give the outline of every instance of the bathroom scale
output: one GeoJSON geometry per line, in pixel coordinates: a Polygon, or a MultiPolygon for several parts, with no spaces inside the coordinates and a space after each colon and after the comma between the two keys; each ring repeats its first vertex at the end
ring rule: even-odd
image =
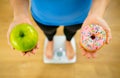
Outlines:
{"type": "Polygon", "coordinates": [[[54,46],[53,51],[53,58],[52,59],[48,59],[45,55],[46,51],[45,51],[48,40],[46,37],[44,44],[44,48],[43,59],[44,63],[48,63],[59,64],[71,63],[75,63],[76,61],[76,47],[75,40],[76,39],[72,38],[71,43],[73,47],[75,53],[75,57],[74,55],[73,59],[71,59],[71,60],[67,58],[66,53],[65,43],[66,39],[65,36],[54,36],[53,42],[54,40],[54,44],[53,48],[54,46]]]}

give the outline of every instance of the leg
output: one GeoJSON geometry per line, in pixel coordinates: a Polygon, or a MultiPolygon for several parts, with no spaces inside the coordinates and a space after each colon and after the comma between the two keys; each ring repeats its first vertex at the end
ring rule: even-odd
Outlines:
{"type": "Polygon", "coordinates": [[[76,33],[78,29],[80,29],[82,24],[75,24],[77,25],[65,26],[64,29],[64,33],[66,37],[66,51],[68,59],[72,59],[74,57],[74,53],[75,53],[73,48],[71,42],[70,42],[73,37],[76,33]]]}
{"type": "Polygon", "coordinates": [[[50,26],[42,24],[38,22],[36,22],[44,33],[48,40],[51,41],[52,41],[54,36],[56,33],[56,31],[59,26],[50,26]]]}
{"type": "Polygon", "coordinates": [[[53,57],[53,38],[56,33],[56,31],[58,27],[59,26],[52,26],[44,25],[36,21],[36,22],[42,30],[48,39],[48,42],[46,48],[46,56],[49,60],[50,59],[53,57]]]}

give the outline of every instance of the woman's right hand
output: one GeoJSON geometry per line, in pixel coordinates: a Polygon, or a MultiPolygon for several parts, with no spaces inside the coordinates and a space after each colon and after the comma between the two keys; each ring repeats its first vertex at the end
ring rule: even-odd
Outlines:
{"type": "MultiPolygon", "coordinates": [[[[32,26],[32,22],[31,22],[29,17],[21,16],[19,17],[18,17],[14,19],[13,20],[10,25],[8,29],[7,35],[8,43],[12,49],[14,49],[10,43],[10,38],[9,40],[10,33],[13,27],[14,27],[18,24],[25,23],[31,24],[32,26]]],[[[24,52],[22,52],[22,55],[25,56],[30,56],[31,54],[35,54],[37,49],[38,49],[38,43],[35,48],[30,51],[24,52]]]]}

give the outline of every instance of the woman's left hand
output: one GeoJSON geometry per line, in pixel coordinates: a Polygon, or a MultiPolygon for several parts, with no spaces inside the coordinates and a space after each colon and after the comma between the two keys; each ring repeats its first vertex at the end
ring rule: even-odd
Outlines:
{"type": "MultiPolygon", "coordinates": [[[[108,44],[112,38],[111,32],[110,28],[107,23],[103,18],[96,15],[89,15],[85,20],[82,26],[81,31],[83,27],[84,26],[94,24],[96,24],[100,26],[106,31],[107,37],[106,44],[108,44]]],[[[80,47],[82,50],[82,54],[87,57],[89,58],[93,57],[94,59],[96,56],[96,51],[92,53],[85,50],[81,47],[80,47]]]]}

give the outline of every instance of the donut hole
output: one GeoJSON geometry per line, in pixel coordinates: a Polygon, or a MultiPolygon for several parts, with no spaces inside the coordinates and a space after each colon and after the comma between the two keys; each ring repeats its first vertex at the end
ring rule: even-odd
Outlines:
{"type": "Polygon", "coordinates": [[[93,33],[91,36],[92,41],[93,40],[95,39],[95,35],[93,33]]]}

